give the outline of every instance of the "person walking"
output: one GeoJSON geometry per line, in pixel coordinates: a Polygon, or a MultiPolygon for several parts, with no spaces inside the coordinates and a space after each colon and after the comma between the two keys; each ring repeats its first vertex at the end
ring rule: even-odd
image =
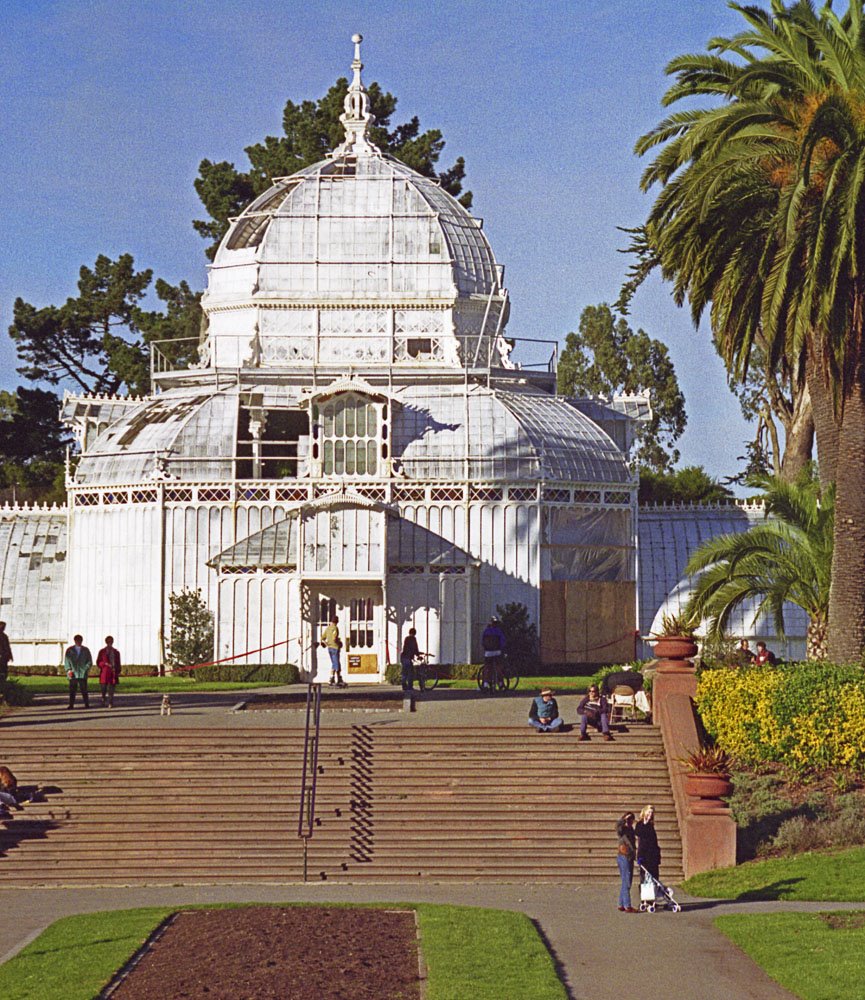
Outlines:
{"type": "Polygon", "coordinates": [[[330,658],[331,668],[330,685],[345,686],[341,675],[340,654],[342,643],[338,626],[338,618],[334,615],[323,632],[321,642],[327,649],[330,658]]]}
{"type": "Polygon", "coordinates": [[[413,690],[414,682],[414,661],[420,654],[418,643],[416,637],[417,630],[412,627],[405,638],[400,656],[402,691],[407,692],[413,690]]]}
{"type": "Polygon", "coordinates": [[[67,648],[64,659],[64,666],[69,682],[69,703],[66,709],[73,709],[75,701],[76,690],[80,690],[85,708],[89,708],[89,701],[87,685],[87,680],[90,668],[93,664],[91,652],[83,643],[83,638],[80,634],[74,636],[74,644],[67,648]]]}
{"type": "Polygon", "coordinates": [[[617,853],[617,862],[621,878],[618,911],[632,913],[637,912],[631,905],[630,891],[636,854],[634,822],[634,813],[627,812],[617,821],[616,830],[618,840],[617,853]]]}
{"type": "Polygon", "coordinates": [[[97,656],[97,666],[100,672],[101,700],[102,707],[114,708],[114,694],[115,688],[119,681],[121,670],[121,658],[119,652],[114,646],[114,639],[110,635],[105,637],[105,645],[99,652],[97,656]]]}
{"type": "Polygon", "coordinates": [[[8,665],[13,659],[10,641],[6,631],[6,621],[0,621],[0,686],[5,685],[8,673],[8,665]]]}

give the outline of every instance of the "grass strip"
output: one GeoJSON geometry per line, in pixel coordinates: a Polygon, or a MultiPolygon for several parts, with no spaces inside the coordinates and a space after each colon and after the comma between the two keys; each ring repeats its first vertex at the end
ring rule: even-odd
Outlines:
{"type": "Polygon", "coordinates": [[[769,976],[801,1000],[861,1000],[865,978],[865,910],[833,913],[788,913],[729,915],[716,918],[714,922],[719,929],[766,971],[769,976]]]}
{"type": "MultiPolygon", "coordinates": [[[[189,677],[171,676],[154,677],[134,676],[122,676],[116,692],[118,700],[124,694],[190,692],[188,693],[225,692],[280,686],[272,682],[254,682],[196,681],[189,677]]],[[[68,680],[64,677],[34,676],[13,678],[23,687],[35,694],[68,694],[68,680]]],[[[90,697],[99,697],[98,674],[95,678],[91,675],[89,686],[90,697]]]]}
{"type": "Polygon", "coordinates": [[[859,847],[840,851],[803,853],[794,856],[749,862],[733,868],[719,869],[694,876],[683,883],[683,888],[688,894],[705,897],[757,901],[783,900],[796,901],[865,902],[865,848],[859,847]]]}
{"type": "Polygon", "coordinates": [[[567,995],[557,975],[551,955],[529,918],[522,913],[466,907],[417,904],[422,952],[429,971],[427,1000],[492,1000],[532,998],[536,1000],[566,1000],[567,995]]]}
{"type": "Polygon", "coordinates": [[[159,923],[177,909],[171,908],[152,908],[78,915],[60,919],[51,925],[12,959],[0,967],[0,996],[5,1000],[92,1000],[104,989],[116,973],[143,944],[159,923]]]}
{"type": "MultiPolygon", "coordinates": [[[[370,903],[363,906],[414,909],[418,912],[422,952],[429,970],[426,1000],[502,1000],[503,996],[511,1000],[566,1000],[567,994],[557,975],[551,955],[529,918],[522,913],[447,905],[370,903]]],[[[283,906],[310,906],[305,903],[277,903],[273,904],[225,904],[127,910],[72,916],[55,922],[0,969],[0,996],[5,1000],[93,1000],[117,972],[141,946],[162,920],[179,909],[218,909],[254,905],[283,906]]],[[[322,904],[330,907],[350,904],[322,904]]]]}

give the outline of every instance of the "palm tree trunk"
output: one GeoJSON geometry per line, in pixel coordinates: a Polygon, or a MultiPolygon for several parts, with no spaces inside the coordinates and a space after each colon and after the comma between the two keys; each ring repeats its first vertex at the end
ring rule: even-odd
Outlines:
{"type": "Polygon", "coordinates": [[[839,432],[836,472],[836,497],[832,570],[829,609],[829,633],[828,652],[831,660],[838,663],[849,663],[861,660],[865,646],[865,360],[862,356],[861,328],[860,337],[852,336],[848,351],[849,376],[839,432]]]}
{"type": "Polygon", "coordinates": [[[827,659],[827,620],[824,614],[810,618],[807,629],[806,642],[806,654],[808,660],[817,661],[823,661],[827,659]]]}
{"type": "Polygon", "coordinates": [[[781,479],[788,483],[795,482],[812,458],[815,433],[815,424],[808,385],[806,384],[794,394],[792,419],[785,421],[785,445],[779,473],[781,479]]]}
{"type": "Polygon", "coordinates": [[[836,479],[839,431],[834,409],[832,394],[815,356],[813,342],[809,342],[806,353],[805,374],[806,383],[810,400],[816,439],[819,476],[821,485],[825,487],[836,479]]]}

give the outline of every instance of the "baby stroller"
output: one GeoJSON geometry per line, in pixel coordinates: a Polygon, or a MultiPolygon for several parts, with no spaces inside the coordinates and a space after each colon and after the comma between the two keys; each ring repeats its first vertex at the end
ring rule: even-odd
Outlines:
{"type": "Polygon", "coordinates": [[[667,909],[677,912],[681,911],[681,906],[674,898],[672,890],[657,879],[644,867],[640,865],[641,878],[640,891],[640,904],[639,908],[641,912],[647,911],[651,913],[655,912],[656,905],[659,901],[663,902],[667,909]]]}

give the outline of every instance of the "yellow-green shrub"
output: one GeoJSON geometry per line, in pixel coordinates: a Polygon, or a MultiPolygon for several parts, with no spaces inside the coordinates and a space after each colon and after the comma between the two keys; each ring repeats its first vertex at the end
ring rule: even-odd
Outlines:
{"type": "Polygon", "coordinates": [[[698,684],[697,703],[705,727],[723,749],[744,763],[777,762],[800,769],[835,767],[865,767],[865,672],[860,668],[808,662],[779,667],[703,671],[698,684]]]}

